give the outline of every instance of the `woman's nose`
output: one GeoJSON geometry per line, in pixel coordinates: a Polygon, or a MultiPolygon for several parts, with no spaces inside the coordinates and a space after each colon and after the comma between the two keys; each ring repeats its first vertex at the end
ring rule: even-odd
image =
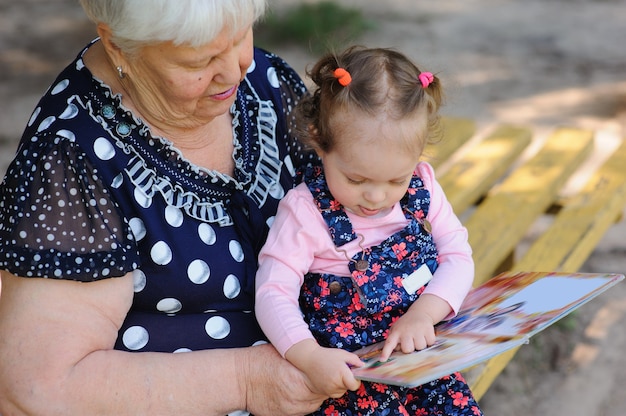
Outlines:
{"type": "Polygon", "coordinates": [[[242,45],[237,47],[232,47],[223,54],[219,71],[221,77],[221,81],[228,84],[233,84],[237,83],[242,79],[252,62],[253,53],[242,45]]]}

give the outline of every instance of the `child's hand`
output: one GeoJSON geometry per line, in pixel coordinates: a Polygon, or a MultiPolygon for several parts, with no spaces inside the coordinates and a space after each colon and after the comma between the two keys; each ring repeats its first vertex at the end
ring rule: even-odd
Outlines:
{"type": "Polygon", "coordinates": [[[361,382],[355,378],[350,369],[352,367],[359,367],[364,364],[357,355],[337,348],[327,348],[319,346],[315,340],[307,339],[294,345],[286,352],[285,358],[306,374],[310,381],[312,391],[335,398],[341,397],[348,390],[357,390],[361,382]]]}
{"type": "Polygon", "coordinates": [[[435,343],[436,339],[433,318],[428,314],[418,310],[409,310],[395,322],[391,327],[381,353],[380,362],[386,361],[394,350],[399,349],[404,353],[409,353],[417,350],[421,350],[435,343]]]}

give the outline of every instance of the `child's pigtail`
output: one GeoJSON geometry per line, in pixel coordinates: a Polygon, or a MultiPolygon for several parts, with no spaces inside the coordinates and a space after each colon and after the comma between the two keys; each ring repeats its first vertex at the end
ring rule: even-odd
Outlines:
{"type": "Polygon", "coordinates": [[[341,86],[346,87],[352,82],[352,78],[350,74],[345,68],[339,67],[334,70],[333,74],[341,86]]]}
{"type": "Polygon", "coordinates": [[[427,89],[429,86],[434,80],[434,75],[430,72],[421,72],[418,77],[419,80],[422,86],[422,88],[427,89]]]}

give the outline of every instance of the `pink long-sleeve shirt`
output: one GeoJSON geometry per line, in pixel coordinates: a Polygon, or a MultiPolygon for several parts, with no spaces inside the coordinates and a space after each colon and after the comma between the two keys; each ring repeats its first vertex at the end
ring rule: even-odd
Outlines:
{"type": "MultiPolygon", "coordinates": [[[[337,250],[330,236],[328,228],[318,209],[306,184],[302,184],[289,191],[280,203],[266,243],[259,256],[259,266],[256,278],[256,315],[261,327],[270,341],[283,356],[290,347],[299,342],[313,337],[302,317],[298,302],[301,287],[305,273],[329,273],[346,276],[350,275],[346,255],[350,258],[362,249],[359,245],[360,239],[353,240],[337,250]]],[[[417,167],[417,172],[430,192],[431,200],[427,218],[432,226],[432,235],[439,254],[439,265],[424,292],[435,295],[445,300],[456,314],[471,286],[474,276],[474,264],[471,256],[472,252],[467,240],[467,231],[453,211],[440,185],[436,180],[432,166],[422,161],[417,167]]],[[[391,235],[405,227],[408,222],[398,202],[388,214],[377,218],[361,217],[347,212],[355,233],[364,235],[363,247],[377,245],[391,235]]]]}

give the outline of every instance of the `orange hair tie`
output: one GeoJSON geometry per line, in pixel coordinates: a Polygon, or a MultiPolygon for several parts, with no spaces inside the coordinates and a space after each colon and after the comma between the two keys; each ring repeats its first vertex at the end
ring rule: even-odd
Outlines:
{"type": "Polygon", "coordinates": [[[333,74],[340,84],[344,87],[348,86],[351,83],[352,79],[350,74],[346,69],[342,68],[338,68],[336,69],[335,69],[333,74]]]}

